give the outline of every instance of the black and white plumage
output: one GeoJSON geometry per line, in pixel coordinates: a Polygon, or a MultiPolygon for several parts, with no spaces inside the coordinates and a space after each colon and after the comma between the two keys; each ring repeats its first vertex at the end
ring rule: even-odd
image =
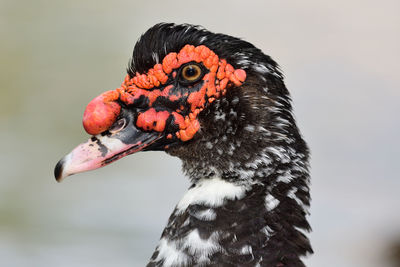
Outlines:
{"type": "MultiPolygon", "coordinates": [[[[304,266],[300,257],[313,252],[305,233],[311,229],[306,219],[310,202],[309,187],[309,151],[299,132],[292,114],[291,100],[278,65],[268,56],[248,42],[227,35],[212,33],[200,27],[191,25],[157,24],[146,32],[137,42],[128,71],[129,77],[145,73],[173,51],[177,53],[186,45],[200,46],[204,45],[235,68],[246,71],[246,80],[239,86],[230,87],[225,94],[206,106],[197,116],[201,127],[189,141],[183,141],[175,138],[171,140],[161,137],[142,150],[162,150],[181,159],[183,171],[191,181],[191,186],[175,208],[163,232],[159,243],[147,266],[304,266]]],[[[119,116],[130,116],[137,119],[138,110],[147,109],[142,105],[134,108],[121,104],[123,110],[119,116]],[[124,115],[130,112],[134,115],[124,115]]],[[[78,171],[66,171],[67,159],[63,159],[56,167],[56,177],[66,176],[78,171]]],[[[113,138],[111,129],[101,134],[105,138],[113,138]]],[[[99,134],[92,141],[98,144],[103,142],[99,134]]],[[[167,126],[162,135],[170,131],[167,120],[167,126]]],[[[156,101],[153,107],[164,102],[156,101]]],[[[177,77],[168,76],[173,81],[177,77]]],[[[116,160],[114,155],[109,162],[116,160]]]]}

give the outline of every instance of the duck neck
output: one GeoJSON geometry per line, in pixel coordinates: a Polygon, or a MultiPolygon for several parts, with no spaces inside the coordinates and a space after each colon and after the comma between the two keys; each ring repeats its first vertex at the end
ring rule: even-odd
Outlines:
{"type": "Polygon", "coordinates": [[[252,163],[244,164],[235,168],[221,170],[213,166],[204,170],[201,165],[187,167],[188,162],[184,162],[184,166],[193,183],[187,192],[178,204],[170,218],[167,226],[164,230],[159,244],[150,264],[162,263],[166,266],[181,266],[195,264],[260,264],[260,266],[304,266],[300,258],[306,254],[312,252],[309,242],[304,233],[311,229],[306,219],[307,211],[309,205],[308,170],[305,164],[307,156],[280,146],[273,146],[254,154],[258,155],[252,163]],[[201,179],[198,173],[202,173],[201,179]]]}
{"type": "Polygon", "coordinates": [[[167,150],[169,154],[180,157],[183,163],[183,170],[193,184],[176,207],[170,218],[149,266],[156,265],[161,263],[165,266],[206,265],[231,266],[244,265],[257,266],[304,266],[300,257],[312,252],[310,244],[304,233],[311,230],[306,218],[310,198],[309,193],[308,149],[299,132],[291,113],[290,99],[282,81],[278,79],[269,84],[257,84],[261,79],[248,78],[247,85],[238,90],[230,90],[225,97],[214,102],[211,108],[201,113],[200,122],[203,127],[195,141],[167,150]]]}

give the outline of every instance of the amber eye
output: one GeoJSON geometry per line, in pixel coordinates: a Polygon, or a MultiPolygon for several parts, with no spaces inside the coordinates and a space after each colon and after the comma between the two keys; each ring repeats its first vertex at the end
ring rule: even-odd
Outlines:
{"type": "Polygon", "coordinates": [[[185,82],[191,83],[194,82],[198,81],[202,76],[202,68],[198,65],[193,63],[184,66],[181,71],[181,79],[185,82]]]}

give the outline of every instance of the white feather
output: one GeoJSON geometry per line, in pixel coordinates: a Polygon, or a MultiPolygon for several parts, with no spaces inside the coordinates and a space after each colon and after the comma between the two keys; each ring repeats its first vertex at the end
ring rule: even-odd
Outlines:
{"type": "Polygon", "coordinates": [[[177,214],[182,213],[186,210],[189,205],[198,204],[202,204],[211,207],[218,207],[223,205],[226,200],[240,199],[244,196],[246,191],[246,187],[242,185],[237,185],[233,183],[228,182],[217,177],[213,178],[203,179],[192,188],[189,189],[180,201],[177,206],[177,214]]]}

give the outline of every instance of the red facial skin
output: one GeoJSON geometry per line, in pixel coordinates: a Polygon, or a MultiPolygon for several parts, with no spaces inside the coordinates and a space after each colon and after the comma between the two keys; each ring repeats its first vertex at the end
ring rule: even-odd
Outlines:
{"type": "MultiPolygon", "coordinates": [[[[148,98],[148,109],[138,115],[136,126],[147,131],[154,131],[161,132],[165,130],[167,119],[172,115],[174,119],[173,121],[180,129],[173,134],[182,141],[187,141],[193,138],[200,128],[200,124],[197,118],[199,113],[210,103],[221,96],[225,95],[227,89],[233,85],[238,86],[242,85],[246,78],[246,72],[241,69],[235,69],[223,59],[221,59],[211,50],[205,46],[201,45],[196,47],[192,45],[185,45],[178,53],[172,52],[165,56],[161,64],[157,64],[145,74],[136,73],[134,77],[126,76],[124,81],[120,87],[113,91],[108,91],[102,94],[91,101],[87,107],[84,114],[83,123],[85,129],[89,134],[96,135],[106,130],[114,123],[120,112],[121,108],[117,101],[118,100],[128,105],[132,104],[142,96],[148,98]],[[210,71],[202,77],[203,84],[200,90],[186,93],[187,101],[188,114],[180,114],[183,109],[170,112],[165,110],[157,111],[153,105],[154,101],[159,97],[164,97],[174,102],[183,96],[169,93],[174,85],[162,87],[168,80],[168,75],[176,76],[176,71],[183,63],[194,62],[201,63],[210,71]]],[[[167,138],[172,138],[172,135],[168,134],[167,138]]]]}
{"type": "Polygon", "coordinates": [[[90,134],[94,135],[102,132],[108,129],[114,123],[120,112],[121,107],[116,101],[119,97],[118,92],[114,91],[107,91],[92,100],[88,105],[85,110],[83,118],[83,125],[86,131],[90,134]]]}

